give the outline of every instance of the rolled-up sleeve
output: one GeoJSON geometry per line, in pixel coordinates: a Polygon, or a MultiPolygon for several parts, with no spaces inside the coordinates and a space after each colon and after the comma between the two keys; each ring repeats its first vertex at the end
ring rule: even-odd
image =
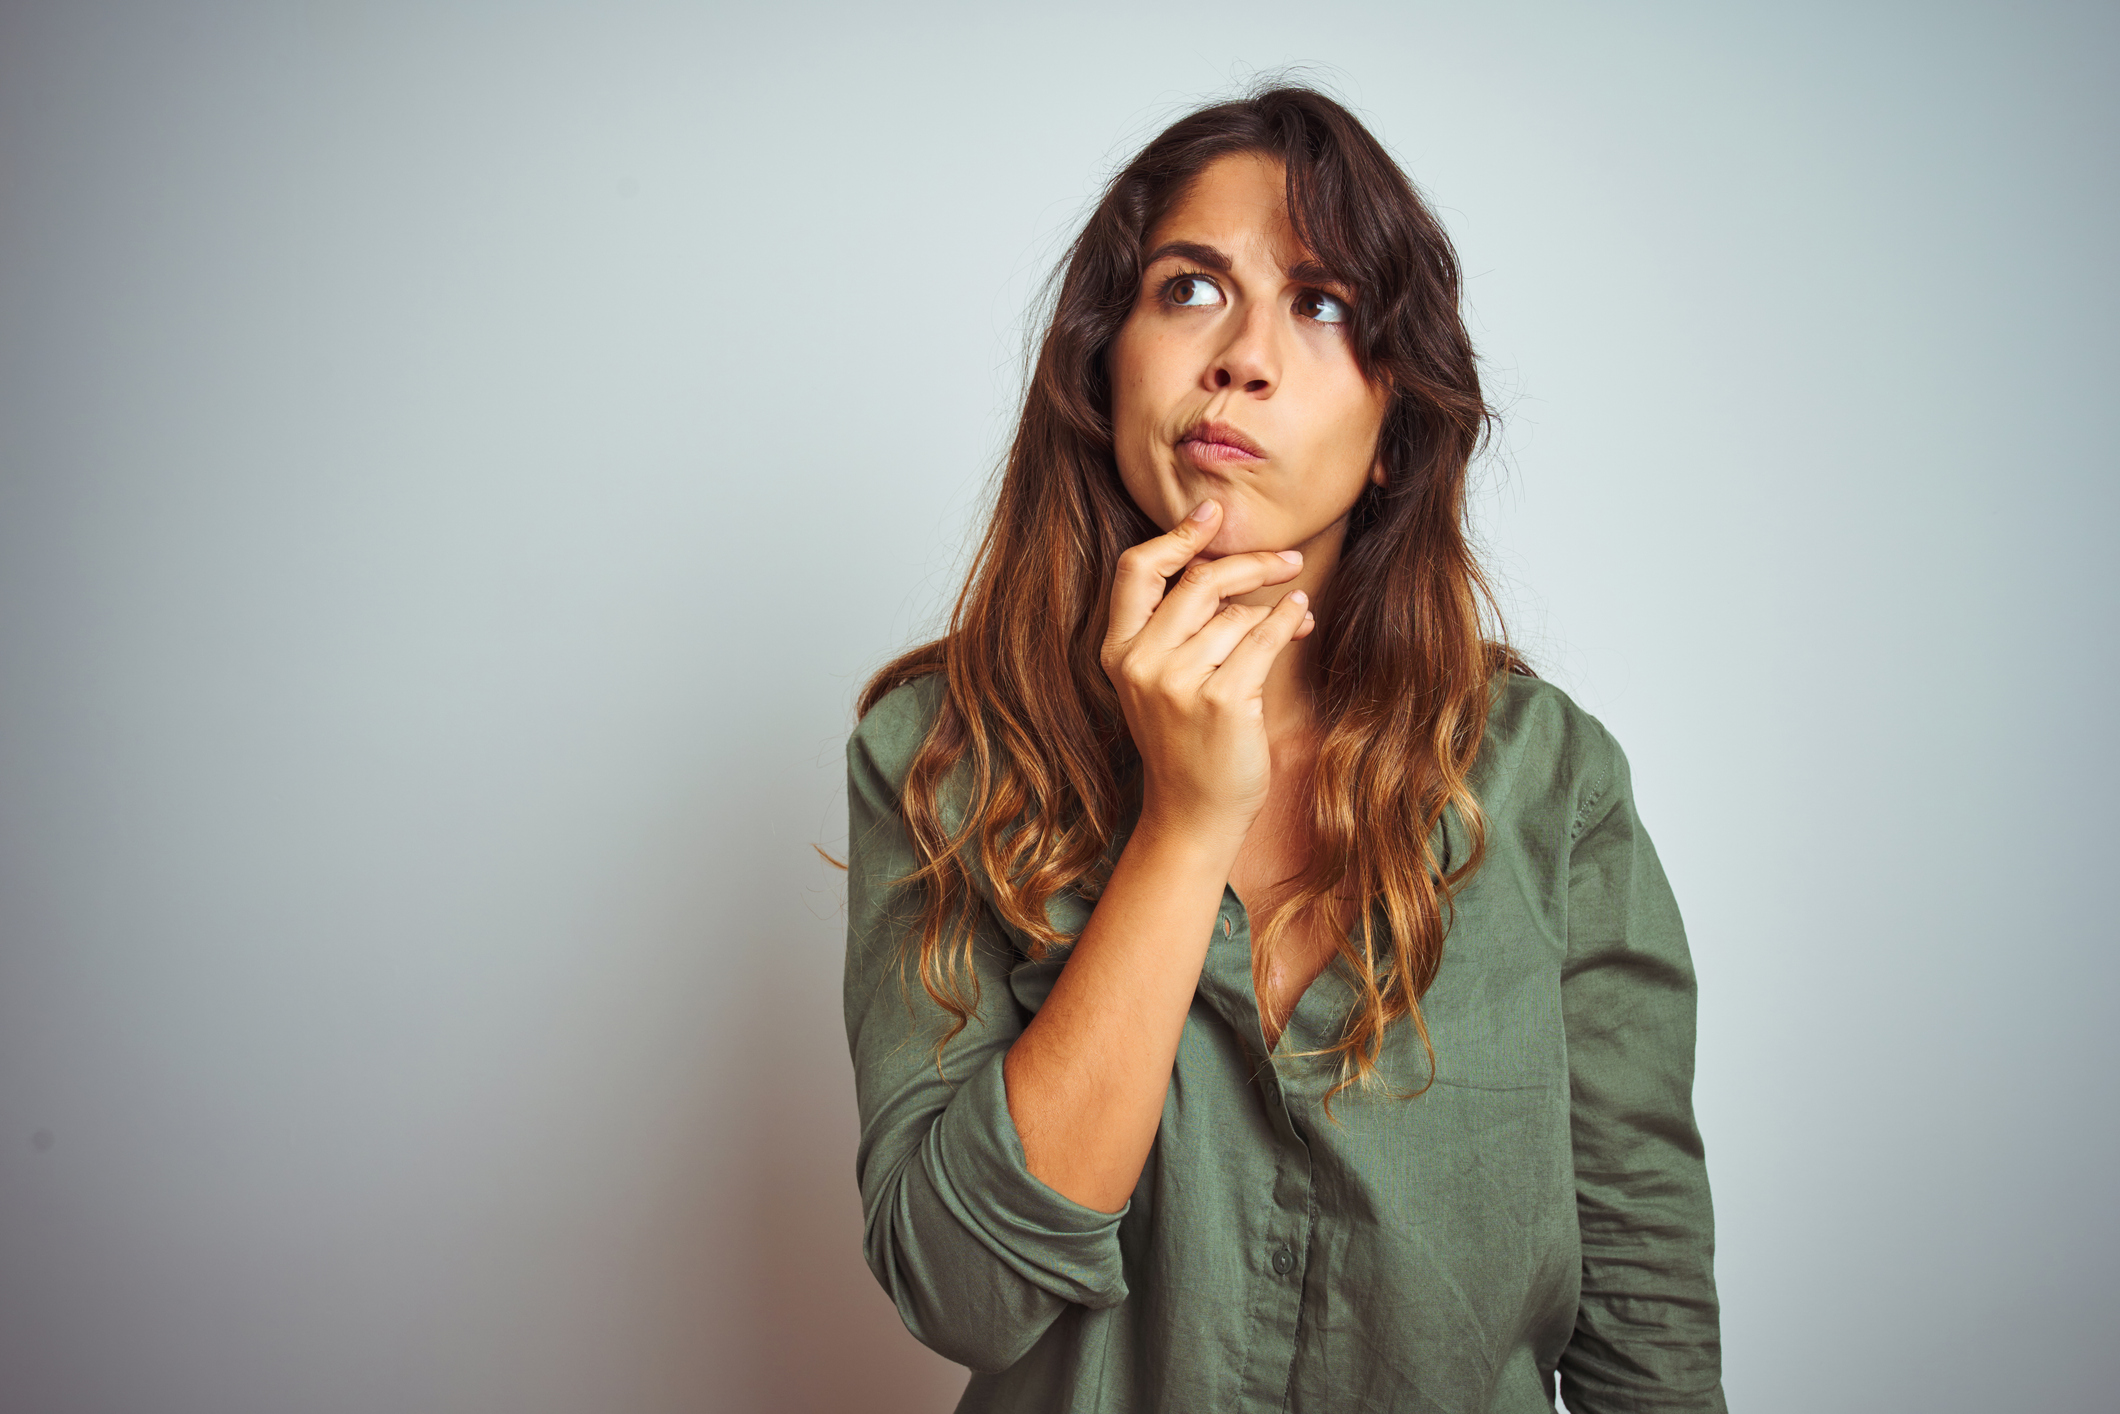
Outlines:
{"type": "Polygon", "coordinates": [[[915,855],[898,810],[899,794],[940,683],[931,677],[901,687],[874,705],[848,743],[849,855],[845,1008],[861,1127],[856,1170],[865,1209],[865,1258],[913,1335],[935,1351],[974,1370],[994,1372],[1014,1364],[1071,1304],[1101,1309],[1127,1296],[1118,1240],[1121,1213],[1103,1213],[1067,1199],[1031,1174],[1008,1107],[1002,1063],[1026,1019],[1007,982],[1014,951],[982,898],[973,950],[980,991],[978,1012],[945,1049],[939,1074],[933,1046],[950,1020],[908,968],[901,984],[899,951],[917,925],[918,898],[890,885],[916,867],[915,855]]]}
{"type": "Polygon", "coordinates": [[[1568,948],[1562,987],[1572,1098],[1572,1137],[1582,1249],[1582,1288],[1575,1331],[1559,1365],[1567,1407],[1575,1414],[1675,1411],[1721,1414],[1719,1311],[1713,1276],[1713,1221],[1704,1154],[1692,1107],[1696,997],[1695,975],[1677,903],[1635,807],[1626,758],[1607,735],[1601,763],[1586,785],[1575,825],[1568,880],[1568,948]]]}

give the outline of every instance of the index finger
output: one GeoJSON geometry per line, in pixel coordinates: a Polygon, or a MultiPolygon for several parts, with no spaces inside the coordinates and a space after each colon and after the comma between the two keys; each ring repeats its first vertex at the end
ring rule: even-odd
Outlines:
{"type": "Polygon", "coordinates": [[[1222,511],[1218,502],[1208,498],[1173,530],[1135,545],[1121,555],[1113,585],[1108,634],[1113,640],[1132,641],[1141,631],[1164,596],[1167,579],[1184,568],[1210,542],[1222,511]]]}

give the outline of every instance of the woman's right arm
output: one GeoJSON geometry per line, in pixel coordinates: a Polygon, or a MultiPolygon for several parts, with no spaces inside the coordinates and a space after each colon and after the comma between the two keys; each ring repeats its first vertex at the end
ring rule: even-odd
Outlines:
{"type": "Polygon", "coordinates": [[[999,1371],[1019,1360],[1069,1304],[1111,1307],[1128,1295],[1117,1240],[1118,1216],[1078,1206],[1030,1174],[1008,1112],[1000,1065],[1022,1029],[1021,1011],[1009,989],[1010,947],[988,908],[978,908],[971,960],[979,986],[979,1008],[947,1046],[939,1069],[933,1047],[949,1018],[900,961],[912,939],[918,899],[890,887],[920,862],[898,810],[904,780],[942,687],[932,676],[890,692],[864,717],[847,745],[849,831],[844,1005],[861,1128],[855,1167],[864,1207],[864,1256],[910,1332],[937,1353],[979,1371],[999,1371]]]}
{"type": "Polygon", "coordinates": [[[1007,1099],[1031,1172],[1053,1189],[1087,1208],[1114,1213],[1125,1206],[1154,1142],[1178,1048],[1225,888],[1246,833],[1267,799],[1272,773],[1262,696],[1266,676],[1281,650],[1306,631],[1311,618],[1302,594],[1287,595],[1271,608],[1222,601],[1298,574],[1301,556],[1261,551],[1187,566],[1217,527],[1221,508],[1208,500],[1207,515],[1127,550],[1119,562],[1102,662],[1120,697],[1145,775],[1142,815],[1052,991],[1005,1059],[1007,1099]],[[1181,582],[1166,595],[1165,584],[1182,569],[1181,582]]]}
{"type": "Polygon", "coordinates": [[[927,719],[920,698],[941,688],[932,678],[887,695],[858,726],[848,746],[849,866],[845,1010],[862,1128],[856,1168],[865,1207],[865,1256],[911,1332],[938,1353],[978,1370],[1001,1370],[1019,1359],[1069,1303],[1106,1308],[1127,1295],[1115,1234],[1148,1152],[1230,864],[1271,779],[1258,693],[1274,654],[1303,628],[1300,600],[1269,610],[1219,601],[1296,573],[1276,555],[1232,556],[1201,567],[1165,599],[1162,586],[1213,533],[1212,517],[1129,550],[1122,566],[1105,653],[1149,773],[1143,815],[1045,1004],[1026,1027],[1009,989],[1010,948],[988,909],[979,910],[971,958],[980,988],[980,1008],[947,1048],[939,1075],[931,1046],[944,1015],[916,981],[902,987],[898,966],[911,924],[911,901],[888,887],[918,863],[899,813],[899,794],[927,719]],[[1202,691],[1221,668],[1233,667],[1208,702],[1202,691]]]}

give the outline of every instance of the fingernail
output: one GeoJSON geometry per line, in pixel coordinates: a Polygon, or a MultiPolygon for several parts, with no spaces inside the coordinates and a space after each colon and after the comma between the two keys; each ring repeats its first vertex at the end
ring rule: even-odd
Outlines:
{"type": "Polygon", "coordinates": [[[1301,564],[1303,560],[1302,552],[1293,550],[1285,550],[1277,553],[1286,561],[1296,564],[1301,564]]]}
{"type": "Polygon", "coordinates": [[[1288,597],[1295,602],[1300,605],[1308,602],[1306,592],[1299,590],[1294,590],[1288,597]]]}
{"type": "Polygon", "coordinates": [[[1210,499],[1202,502],[1191,514],[1189,519],[1193,521],[1204,521],[1212,515],[1216,503],[1210,499]]]}

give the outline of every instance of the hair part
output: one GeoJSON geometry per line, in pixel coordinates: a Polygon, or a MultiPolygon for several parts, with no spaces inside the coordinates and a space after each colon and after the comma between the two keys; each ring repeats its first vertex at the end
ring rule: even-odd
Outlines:
{"type": "Polygon", "coordinates": [[[912,761],[900,807],[920,865],[900,882],[922,900],[904,960],[952,1021],[936,1045],[936,1062],[981,1003],[970,957],[982,891],[1037,958],[1073,940],[1052,926],[1046,905],[1067,887],[1095,899],[1109,879],[1116,826],[1139,801],[1141,761],[1100,658],[1119,555],[1161,532],[1125,491],[1115,460],[1107,353],[1138,298],[1146,238],[1214,160],[1261,152],[1285,165],[1288,211],[1297,236],[1333,277],[1354,291],[1350,336],[1362,374],[1391,395],[1377,445],[1387,484],[1365,488],[1350,515],[1340,561],[1317,606],[1308,666],[1320,732],[1310,815],[1312,858],[1254,927],[1254,984],[1292,922],[1314,909],[1337,924],[1340,964],[1357,995],[1337,1044],[1318,1052],[1341,1062],[1324,1104],[1352,1084],[1376,1089],[1386,1028],[1406,1017],[1424,1046],[1432,1083],[1435,1054],[1419,1006],[1440,965],[1452,899],[1483,859],[1485,821],[1469,782],[1498,674],[1531,671],[1509,647],[1466,531],[1468,468],[1492,422],[1459,306],[1460,270],[1449,239],[1398,165],[1346,108],[1307,87],[1273,86],[1192,112],[1160,133],[1112,179],[1064,257],[991,513],[943,635],[888,662],[862,689],[858,715],[903,682],[937,671],[946,678],[943,704],[912,761]],[[1471,845],[1462,859],[1445,860],[1439,847],[1446,813],[1454,813],[1471,845]],[[964,797],[955,826],[945,824],[944,790],[953,779],[964,797]],[[1342,898],[1359,903],[1358,918],[1339,916],[1342,898]]]}

